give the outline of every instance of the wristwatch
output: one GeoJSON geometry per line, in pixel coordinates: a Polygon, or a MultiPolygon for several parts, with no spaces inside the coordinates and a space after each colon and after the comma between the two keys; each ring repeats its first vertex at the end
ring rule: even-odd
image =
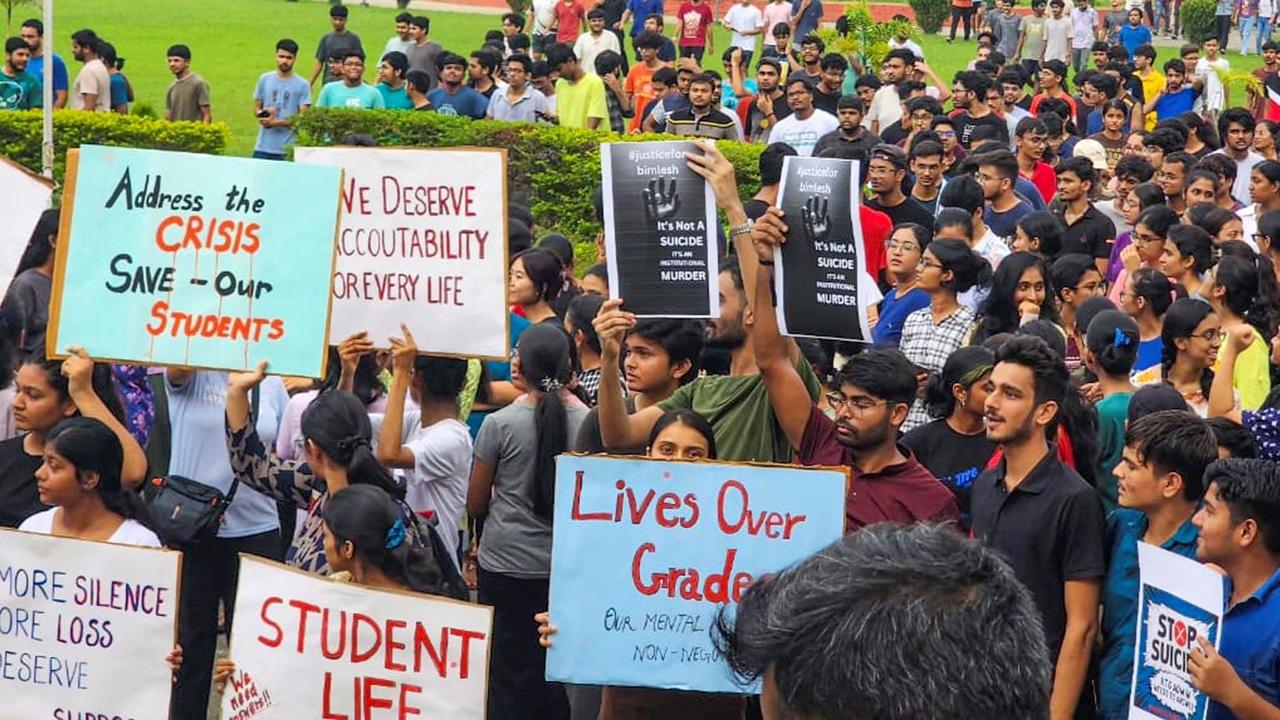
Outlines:
{"type": "Polygon", "coordinates": [[[735,226],[730,229],[728,234],[730,241],[741,235],[749,235],[753,228],[753,221],[747,220],[745,223],[735,226]]]}

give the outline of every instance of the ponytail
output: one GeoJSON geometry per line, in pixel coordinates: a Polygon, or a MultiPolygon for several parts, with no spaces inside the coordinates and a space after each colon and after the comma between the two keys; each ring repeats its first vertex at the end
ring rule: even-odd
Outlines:
{"type": "Polygon", "coordinates": [[[573,367],[570,342],[566,333],[555,325],[542,323],[531,327],[520,337],[517,353],[520,361],[520,372],[529,390],[539,392],[535,412],[536,454],[532,503],[535,514],[542,518],[549,518],[554,510],[555,458],[566,451],[569,445],[568,417],[560,390],[567,387],[571,379],[573,367]]]}
{"type": "Polygon", "coordinates": [[[303,437],[312,442],[335,463],[346,468],[349,483],[371,485],[379,488],[396,500],[404,499],[405,487],[376,458],[371,447],[372,430],[365,405],[354,395],[348,392],[334,390],[319,394],[304,411],[301,418],[300,426],[303,437]]]}
{"type": "Polygon", "coordinates": [[[418,592],[436,595],[445,595],[442,584],[443,572],[430,551],[430,538],[422,538],[410,532],[413,521],[410,511],[378,487],[368,484],[353,484],[334,494],[325,505],[322,515],[325,524],[338,542],[351,542],[362,562],[379,569],[390,578],[418,592]]]}

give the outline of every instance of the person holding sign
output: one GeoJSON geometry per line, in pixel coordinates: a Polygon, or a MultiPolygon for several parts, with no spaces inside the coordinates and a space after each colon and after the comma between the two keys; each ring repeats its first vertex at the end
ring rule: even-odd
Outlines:
{"type": "MultiPolygon", "coordinates": [[[[533,615],[548,606],[551,553],[552,508],[556,456],[567,450],[588,410],[568,389],[573,373],[569,339],[562,329],[549,322],[534,324],[521,335],[512,367],[513,380],[526,391],[512,403],[485,418],[475,442],[475,457],[466,500],[469,517],[486,516],[478,554],[478,599],[494,608],[488,714],[493,720],[518,717],[563,718],[569,713],[563,688],[545,681],[545,652],[537,645],[533,615]]],[[[613,357],[614,378],[601,378],[617,386],[617,355],[613,357]]]]}
{"type": "Polygon", "coordinates": [[[18,530],[89,540],[160,548],[162,543],[149,525],[146,508],[137,494],[126,490],[121,479],[124,451],[119,439],[106,424],[92,418],[72,417],[61,421],[49,431],[44,446],[44,459],[36,474],[40,502],[52,508],[26,518],[18,530]]]}
{"type": "Polygon", "coordinates": [[[18,391],[13,402],[15,425],[23,434],[0,443],[0,527],[16,527],[28,517],[46,508],[39,495],[36,473],[41,466],[48,432],[63,419],[79,415],[97,420],[115,432],[123,450],[119,473],[124,487],[132,491],[140,485],[146,473],[147,461],[142,449],[123,424],[124,410],[112,384],[110,368],[103,364],[95,364],[83,349],[73,347],[66,361],[27,362],[19,368],[15,381],[18,391]]]}
{"type": "Polygon", "coordinates": [[[1192,520],[1199,532],[1197,560],[1218,565],[1227,573],[1224,582],[1227,599],[1218,651],[1200,637],[1198,649],[1191,653],[1189,671],[1196,688],[1211,698],[1206,720],[1225,720],[1229,718],[1272,720],[1280,717],[1280,489],[1280,466],[1268,461],[1236,458],[1213,461],[1203,477],[1208,484],[1203,503],[1192,520]]]}
{"type": "Polygon", "coordinates": [[[1187,411],[1161,411],[1141,417],[1125,431],[1123,458],[1114,468],[1119,492],[1119,506],[1107,519],[1108,570],[1103,584],[1101,629],[1102,653],[1099,662],[1099,713],[1108,720],[1127,718],[1132,687],[1134,654],[1138,617],[1139,583],[1138,542],[1144,542],[1188,558],[1195,558],[1198,533],[1191,520],[1204,493],[1202,480],[1206,467],[1218,457],[1213,433],[1206,423],[1187,411]]]}
{"type": "Polygon", "coordinates": [[[772,261],[774,248],[786,240],[781,211],[774,208],[757,223],[753,238],[761,266],[756,282],[755,307],[759,309],[753,331],[753,348],[774,414],[802,465],[847,465],[854,469],[854,485],[859,490],[848,493],[846,509],[846,528],[852,531],[880,521],[910,522],[919,521],[958,523],[960,516],[954,495],[914,458],[911,451],[897,442],[899,431],[918,392],[914,368],[898,350],[875,350],[852,356],[841,371],[826,402],[836,412],[834,421],[808,398],[807,389],[786,353],[787,345],[778,328],[776,313],[769,311],[774,304],[772,261]]]}

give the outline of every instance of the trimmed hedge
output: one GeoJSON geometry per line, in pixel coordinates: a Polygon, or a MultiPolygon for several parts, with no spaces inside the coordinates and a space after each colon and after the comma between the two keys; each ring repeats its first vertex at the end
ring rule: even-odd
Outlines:
{"type": "Polygon", "coordinates": [[[1199,44],[1207,37],[1213,36],[1216,28],[1216,2],[1212,0],[1184,0],[1181,9],[1181,23],[1182,35],[1187,42],[1199,44]]]}
{"type": "MultiPolygon", "coordinates": [[[[674,139],[669,135],[638,135],[620,136],[612,133],[502,121],[477,121],[432,113],[330,109],[312,109],[294,119],[294,127],[299,136],[299,146],[332,145],[349,133],[363,133],[384,146],[445,147],[474,146],[507,148],[509,190],[512,196],[527,192],[539,231],[558,231],[575,242],[586,255],[594,256],[594,249],[587,250],[601,229],[595,218],[593,201],[600,177],[599,145],[606,142],[674,139]]],[[[735,165],[740,192],[745,201],[759,189],[758,158],[764,146],[733,142],[720,142],[716,144],[735,165]]]]}
{"type": "MultiPolygon", "coordinates": [[[[89,144],[182,151],[209,154],[224,154],[231,133],[225,123],[167,122],[159,119],[111,113],[93,113],[60,110],[54,113],[55,181],[62,183],[67,149],[89,144]]],[[[41,169],[42,115],[39,110],[0,112],[0,154],[38,173],[41,169]]]]}

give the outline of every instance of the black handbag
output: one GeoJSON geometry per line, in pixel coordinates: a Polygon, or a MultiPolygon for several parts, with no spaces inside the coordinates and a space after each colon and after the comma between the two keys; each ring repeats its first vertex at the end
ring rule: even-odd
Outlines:
{"type": "MultiPolygon", "coordinates": [[[[238,488],[239,481],[234,475],[231,486],[225,496],[219,489],[176,474],[155,477],[145,485],[143,493],[153,528],[166,546],[178,549],[188,549],[213,539],[217,535],[222,519],[238,488]]],[[[259,387],[253,387],[249,423],[256,423],[260,398],[259,387]]]]}

